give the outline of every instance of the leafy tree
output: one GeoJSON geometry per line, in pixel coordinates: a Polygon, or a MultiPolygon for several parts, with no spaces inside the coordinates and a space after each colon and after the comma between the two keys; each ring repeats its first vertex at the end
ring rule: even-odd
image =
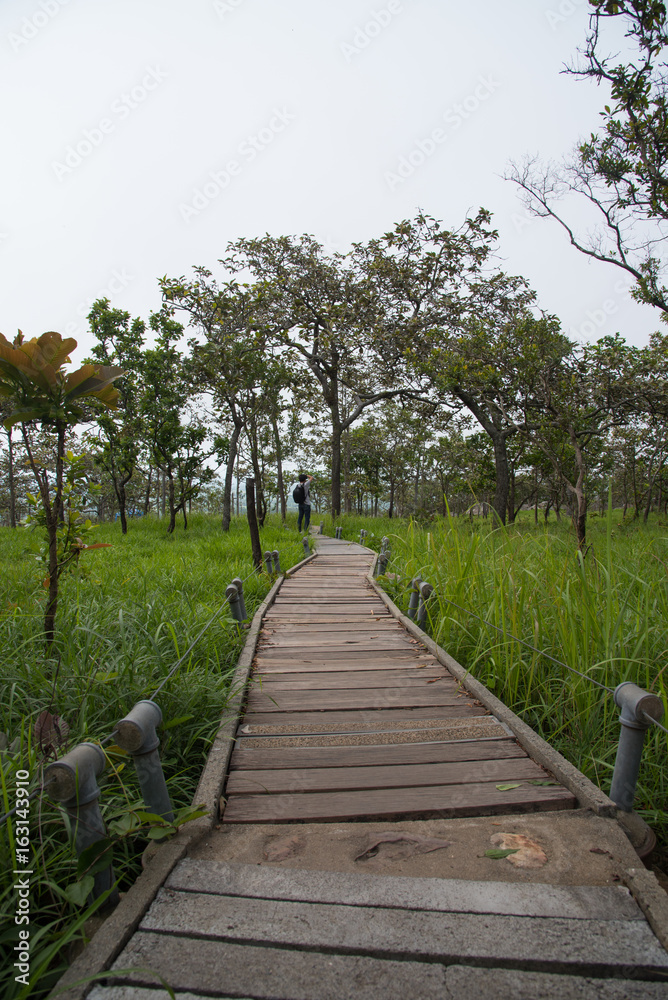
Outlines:
{"type": "Polygon", "coordinates": [[[84,525],[76,508],[76,488],[80,470],[74,458],[67,455],[65,445],[66,431],[84,417],[82,401],[93,398],[111,409],[117,405],[118,393],[112,384],[124,372],[118,367],[86,364],[76,371],[67,374],[64,367],[70,360],[68,353],[78,345],[72,338],[63,339],[59,333],[48,332],[27,342],[20,331],[12,344],[0,333],[0,395],[11,403],[11,412],[5,420],[5,427],[20,424],[28,460],[36,482],[42,510],[40,523],[45,526],[47,541],[47,573],[48,597],[45,614],[44,629],[47,651],[53,644],[60,575],[82,546],[73,530],[84,525]],[[48,470],[38,465],[31,446],[29,427],[37,423],[55,433],[55,473],[51,478],[48,470]],[[70,501],[65,515],[66,500],[70,501]]]}
{"type": "Polygon", "coordinates": [[[654,0],[589,0],[593,11],[580,65],[567,68],[566,72],[582,79],[590,79],[608,88],[611,96],[602,113],[603,127],[590,135],[562,165],[544,165],[535,157],[510,166],[507,177],[521,188],[527,208],[536,216],[554,219],[565,230],[573,246],[588,257],[613,265],[635,278],[634,298],[659,309],[668,319],[668,289],[664,283],[665,259],[662,251],[668,214],[668,99],[665,52],[668,41],[665,3],[654,0]],[[622,19],[636,54],[632,60],[617,63],[602,52],[605,21],[622,19]],[[591,211],[581,213],[581,231],[558,210],[558,201],[573,193],[594,212],[599,224],[594,230],[589,222],[591,211]]]}
{"type": "Polygon", "coordinates": [[[489,228],[490,214],[482,208],[475,218],[468,218],[459,230],[445,230],[437,220],[423,214],[397,225],[393,231],[356,249],[358,264],[367,277],[369,297],[377,314],[373,326],[373,343],[386,380],[402,380],[417,392],[422,391],[457,409],[465,406],[493,441],[496,472],[496,489],[493,505],[500,520],[505,523],[510,482],[507,454],[507,439],[516,433],[516,424],[506,416],[521,376],[521,365],[516,363],[514,380],[509,380],[511,364],[525,331],[528,307],[535,297],[522,279],[484,270],[498,234],[489,228]],[[499,356],[507,354],[506,379],[497,374],[499,356]]]}
{"type": "Polygon", "coordinates": [[[336,516],[341,513],[342,437],[367,408],[381,400],[400,394],[404,389],[381,387],[374,378],[375,370],[365,363],[364,355],[367,343],[366,312],[368,301],[366,287],[340,253],[327,257],[322,246],[311,235],[298,237],[266,237],[259,239],[242,239],[228,247],[229,255],[222,263],[232,272],[249,270],[256,280],[261,299],[263,321],[268,338],[290,350],[292,357],[299,358],[317,384],[328,413],[331,426],[330,457],[332,514],[336,516]],[[342,413],[342,394],[345,387],[355,403],[342,413]]]}
{"type": "Polygon", "coordinates": [[[136,470],[142,443],[142,424],[139,413],[141,389],[142,349],[146,326],[139,318],[131,322],[129,313],[119,309],[111,309],[108,299],[100,299],[94,303],[88,317],[91,331],[98,341],[91,353],[93,361],[119,365],[125,370],[125,375],[117,380],[118,404],[113,414],[101,411],[97,416],[101,444],[95,459],[110,477],[118,504],[122,533],[127,534],[127,487],[136,470]]]}
{"type": "Polygon", "coordinates": [[[169,514],[168,535],[175,530],[177,513],[182,513],[185,528],[187,524],[187,509],[201,486],[213,478],[214,470],[205,463],[225,446],[220,437],[212,441],[206,425],[198,416],[192,415],[186,423],[183,419],[186,406],[193,394],[192,373],[176,345],[183,335],[183,327],[164,310],[151,315],[149,323],[157,338],[154,347],[144,352],[144,388],[141,404],[141,415],[146,423],[154,462],[166,478],[169,514]]]}

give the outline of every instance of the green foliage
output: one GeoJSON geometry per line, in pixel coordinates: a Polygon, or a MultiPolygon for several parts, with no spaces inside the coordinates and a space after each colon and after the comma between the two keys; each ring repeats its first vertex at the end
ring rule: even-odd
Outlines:
{"type": "MultiPolygon", "coordinates": [[[[0,813],[12,807],[16,770],[29,769],[34,788],[48,759],[83,741],[97,742],[110,735],[116,722],[140,699],[150,698],[178,659],[188,655],[157,697],[165,722],[159,730],[161,758],[176,816],[173,825],[158,821],[138,805],[140,796],[134,770],[126,754],[114,745],[106,746],[108,765],[100,780],[102,809],[114,856],[114,870],[122,891],[139,875],[141,854],[149,842],[171,835],[175,826],[193,817],[193,795],[205,760],[231,693],[231,678],[244,638],[231,617],[223,593],[233,576],[248,577],[252,567],[247,525],[243,519],[233,520],[230,534],[222,534],[217,518],[193,515],[188,533],[166,537],[164,522],[147,516],[134,524],[132,534],[123,536],[119,524],[102,524],[95,529],[102,543],[113,545],[113,560],[102,550],[87,553],[88,575],[63,574],[63,603],[55,638],[61,656],[55,679],[46,668],[41,652],[41,585],[35,581],[33,569],[38,539],[29,533],[0,529],[0,640],[4,648],[0,696],[0,813]],[[39,739],[35,723],[46,708],[59,717],[62,742],[49,750],[39,739]]],[[[31,803],[32,907],[31,935],[33,980],[30,997],[43,997],[69,963],[72,943],[86,938],[85,923],[105,901],[85,907],[96,858],[86,858],[79,867],[61,810],[45,797],[31,803]]],[[[0,835],[0,948],[7,959],[15,942],[11,820],[5,822],[0,835]]],[[[284,568],[299,562],[303,555],[300,539],[274,522],[263,530],[263,547],[279,550],[284,568]]],[[[243,586],[247,607],[251,616],[271,585],[270,577],[253,573],[243,586]]],[[[16,1000],[10,962],[3,962],[0,993],[16,1000]]]]}
{"type": "MultiPolygon", "coordinates": [[[[429,631],[437,642],[607,793],[619,738],[619,714],[609,693],[588,681],[589,677],[611,688],[628,679],[660,695],[667,707],[668,591],[666,584],[668,541],[665,526],[651,519],[647,525],[623,520],[616,510],[590,521],[588,529],[592,546],[586,557],[577,552],[575,538],[566,521],[536,528],[526,514],[510,527],[497,527],[484,519],[438,518],[427,524],[369,519],[344,519],[344,537],[355,537],[361,526],[373,529],[365,544],[378,549],[382,534],[388,535],[393,556],[381,583],[403,609],[407,607],[409,580],[418,573],[436,588],[428,603],[429,631]],[[585,674],[584,678],[516,641],[516,637],[585,674]]],[[[635,808],[668,839],[668,776],[664,765],[668,736],[656,727],[647,734],[635,808]]]]}

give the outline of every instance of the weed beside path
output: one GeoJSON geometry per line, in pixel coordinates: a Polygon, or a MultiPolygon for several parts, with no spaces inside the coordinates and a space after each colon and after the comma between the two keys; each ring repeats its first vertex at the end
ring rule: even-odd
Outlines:
{"type": "MultiPolygon", "coordinates": [[[[116,523],[97,526],[95,541],[111,543],[111,547],[82,553],[77,571],[63,578],[54,657],[45,663],[43,633],[44,586],[38,557],[40,537],[26,529],[0,529],[0,641],[3,651],[0,684],[1,813],[13,806],[16,770],[28,770],[32,787],[39,785],[42,766],[82,741],[103,741],[137,700],[149,698],[211,619],[210,625],[156,698],[163,715],[160,752],[170,794],[176,810],[189,805],[230,691],[230,678],[245,638],[233,622],[224,598],[226,587],[235,576],[246,578],[244,593],[249,617],[266,595],[272,582],[266,573],[253,573],[247,523],[239,518],[224,535],[218,518],[193,515],[187,529],[166,537],[166,522],[151,518],[132,521],[125,537],[116,523]],[[46,711],[57,718],[52,722],[41,715],[46,711]]],[[[77,866],[62,811],[43,796],[30,805],[31,876],[30,895],[31,974],[44,970],[27,993],[15,980],[12,951],[16,942],[14,869],[15,821],[7,820],[0,835],[0,948],[3,953],[0,992],[6,999],[45,995],[67,965],[71,946],[83,937],[83,922],[89,914],[77,891],[77,866]]],[[[110,741],[106,746],[108,765],[101,781],[103,816],[120,830],[129,811],[140,798],[132,764],[110,741]]],[[[114,853],[114,870],[123,892],[138,875],[147,830],[118,838],[114,853]]],[[[289,568],[304,556],[299,536],[273,521],[260,533],[263,549],[280,550],[282,568],[289,568]]]]}

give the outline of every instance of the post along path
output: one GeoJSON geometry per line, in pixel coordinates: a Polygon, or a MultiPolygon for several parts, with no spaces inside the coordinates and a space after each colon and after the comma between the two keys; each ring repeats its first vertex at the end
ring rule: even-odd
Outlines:
{"type": "Polygon", "coordinates": [[[174,869],[114,966],[117,976],[91,990],[91,1000],[156,1000],[165,995],[156,972],[185,1000],[200,997],[282,998],[286,1000],[502,998],[616,998],[668,998],[668,958],[628,888],[640,863],[616,820],[584,802],[527,752],[509,728],[476,699],[390,611],[367,578],[374,555],[360,545],[318,537],[318,556],[284,582],[264,620],[244,715],[239,725],[218,826],[174,869]]]}

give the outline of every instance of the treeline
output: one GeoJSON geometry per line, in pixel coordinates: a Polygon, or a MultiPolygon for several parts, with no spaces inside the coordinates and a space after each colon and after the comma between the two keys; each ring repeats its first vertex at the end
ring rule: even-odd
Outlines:
{"type": "MultiPolygon", "coordinates": [[[[632,348],[619,336],[583,346],[565,337],[557,318],[541,311],[524,279],[506,274],[492,263],[497,236],[485,210],[451,231],[423,213],[345,254],[329,253],[311,236],[241,239],[229,246],[217,280],[207,268],[195,268],[193,276],[161,279],[163,307],[143,322],[99,299],[88,316],[95,343],[89,362],[123,368],[117,409],[103,411],[91,402],[86,431],[69,446],[89,464],[90,506],[104,520],[119,514],[125,532],[129,515],[164,509],[170,530],[195,507],[219,513],[226,530],[234,509],[238,480],[254,476],[260,522],[275,508],[285,517],[290,483],[296,466],[317,475],[312,492],[321,510],[410,515],[488,513],[505,523],[530,506],[537,516],[572,516],[580,546],[585,543],[587,506],[606,503],[610,484],[615,505],[636,518],[667,507],[668,338],[657,333],[646,348],[632,348]]],[[[0,469],[0,509],[5,523],[14,524],[26,513],[30,485],[22,450],[29,446],[48,470],[50,432],[27,419],[20,433],[8,429],[0,469]]]]}

